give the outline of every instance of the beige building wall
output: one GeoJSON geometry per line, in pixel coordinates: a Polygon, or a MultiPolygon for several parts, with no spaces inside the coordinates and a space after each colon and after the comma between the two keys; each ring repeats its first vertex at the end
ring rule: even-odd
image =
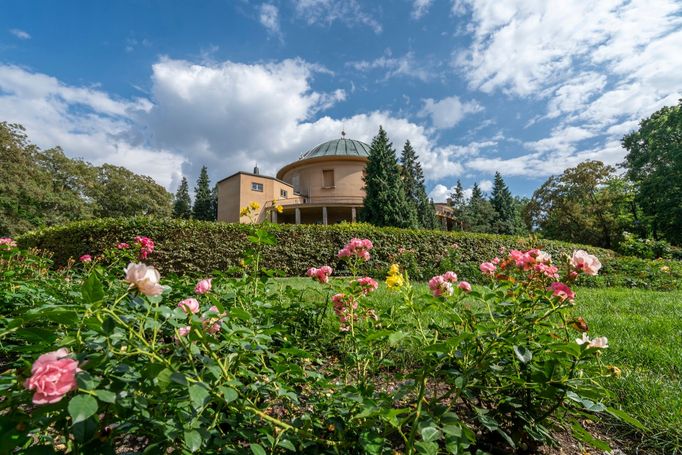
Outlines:
{"type": "Polygon", "coordinates": [[[264,221],[272,204],[272,200],[283,201],[294,197],[292,186],[271,177],[240,172],[218,182],[218,212],[217,217],[218,221],[247,223],[251,223],[251,217],[239,217],[240,209],[252,202],[260,203],[260,208],[253,216],[256,222],[264,221]],[[253,188],[253,184],[262,185],[262,191],[257,191],[253,188]]]}
{"type": "Polygon", "coordinates": [[[306,197],[306,203],[355,203],[365,197],[364,184],[362,179],[367,159],[362,157],[330,156],[316,158],[290,164],[278,172],[278,178],[292,185],[297,192],[306,197]],[[333,171],[334,186],[325,186],[324,177],[324,171],[333,171]]]}

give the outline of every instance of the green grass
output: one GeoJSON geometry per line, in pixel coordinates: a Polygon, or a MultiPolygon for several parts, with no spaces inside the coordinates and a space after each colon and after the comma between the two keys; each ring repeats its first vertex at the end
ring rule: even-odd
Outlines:
{"type": "MultiPolygon", "coordinates": [[[[622,409],[646,426],[646,434],[635,435],[630,427],[616,425],[608,431],[615,437],[627,437],[630,443],[662,453],[682,453],[682,291],[662,292],[617,288],[596,289],[592,288],[579,288],[577,293],[574,315],[584,317],[588,324],[591,336],[607,336],[609,341],[609,348],[604,351],[602,360],[607,365],[614,365],[622,370],[621,378],[611,378],[605,385],[613,394],[613,402],[609,405],[622,409]]],[[[391,305],[395,298],[384,286],[380,287],[371,300],[378,306],[391,305]]],[[[277,281],[301,290],[310,287],[320,289],[318,285],[306,278],[290,278],[277,281]]],[[[417,292],[428,293],[426,284],[418,284],[417,292]]],[[[305,293],[305,300],[317,298],[314,293],[305,293]]]]}

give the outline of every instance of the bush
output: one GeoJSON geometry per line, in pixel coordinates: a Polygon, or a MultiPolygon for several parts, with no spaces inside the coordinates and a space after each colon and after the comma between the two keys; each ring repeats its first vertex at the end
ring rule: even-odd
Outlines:
{"type": "Polygon", "coordinates": [[[645,259],[658,259],[656,258],[682,260],[682,248],[674,246],[664,240],[643,239],[624,231],[623,239],[618,246],[618,252],[626,256],[632,256],[645,259]]]}
{"type": "MultiPolygon", "coordinates": [[[[594,247],[534,238],[460,232],[380,228],[365,224],[341,224],[329,226],[309,225],[262,225],[262,229],[272,234],[277,240],[270,245],[263,245],[262,267],[277,270],[287,276],[302,276],[311,264],[329,264],[337,273],[348,274],[347,265],[336,256],[340,246],[353,237],[370,238],[374,244],[374,268],[363,272],[376,277],[383,276],[391,263],[398,262],[405,268],[412,279],[423,280],[447,270],[457,270],[469,276],[477,277],[479,264],[497,255],[504,249],[524,249],[539,247],[557,258],[576,249],[583,249],[601,258],[604,265],[603,276],[597,281],[599,285],[639,287],[650,289],[678,289],[682,287],[676,280],[682,276],[682,264],[617,257],[613,251],[594,247]],[[667,265],[669,272],[660,270],[667,265]]],[[[156,240],[157,246],[152,262],[162,273],[198,275],[210,271],[227,271],[239,267],[245,251],[253,247],[246,237],[253,232],[254,227],[249,225],[137,217],[84,221],[27,233],[17,239],[21,247],[35,247],[51,253],[57,266],[62,266],[86,253],[95,256],[121,241],[128,241],[138,235],[148,236],[156,240]]]]}

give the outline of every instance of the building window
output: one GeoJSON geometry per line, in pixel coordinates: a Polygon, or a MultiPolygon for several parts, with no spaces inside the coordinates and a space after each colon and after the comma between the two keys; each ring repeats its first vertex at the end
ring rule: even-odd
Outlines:
{"type": "Polygon", "coordinates": [[[323,170],[323,187],[326,188],[332,188],[335,186],[334,179],[334,171],[332,170],[323,170]]]}
{"type": "Polygon", "coordinates": [[[251,186],[251,190],[254,191],[263,192],[263,185],[262,183],[252,182],[251,186]]]}
{"type": "Polygon", "coordinates": [[[280,197],[283,198],[287,198],[288,196],[288,192],[286,190],[280,189],[280,197]]]}

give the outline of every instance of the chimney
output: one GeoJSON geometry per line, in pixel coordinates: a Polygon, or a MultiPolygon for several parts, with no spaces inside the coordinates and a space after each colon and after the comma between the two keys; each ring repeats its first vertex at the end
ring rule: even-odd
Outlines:
{"type": "Polygon", "coordinates": [[[254,167],[253,172],[253,174],[258,175],[260,174],[259,169],[257,165],[257,163],[254,167]]]}

